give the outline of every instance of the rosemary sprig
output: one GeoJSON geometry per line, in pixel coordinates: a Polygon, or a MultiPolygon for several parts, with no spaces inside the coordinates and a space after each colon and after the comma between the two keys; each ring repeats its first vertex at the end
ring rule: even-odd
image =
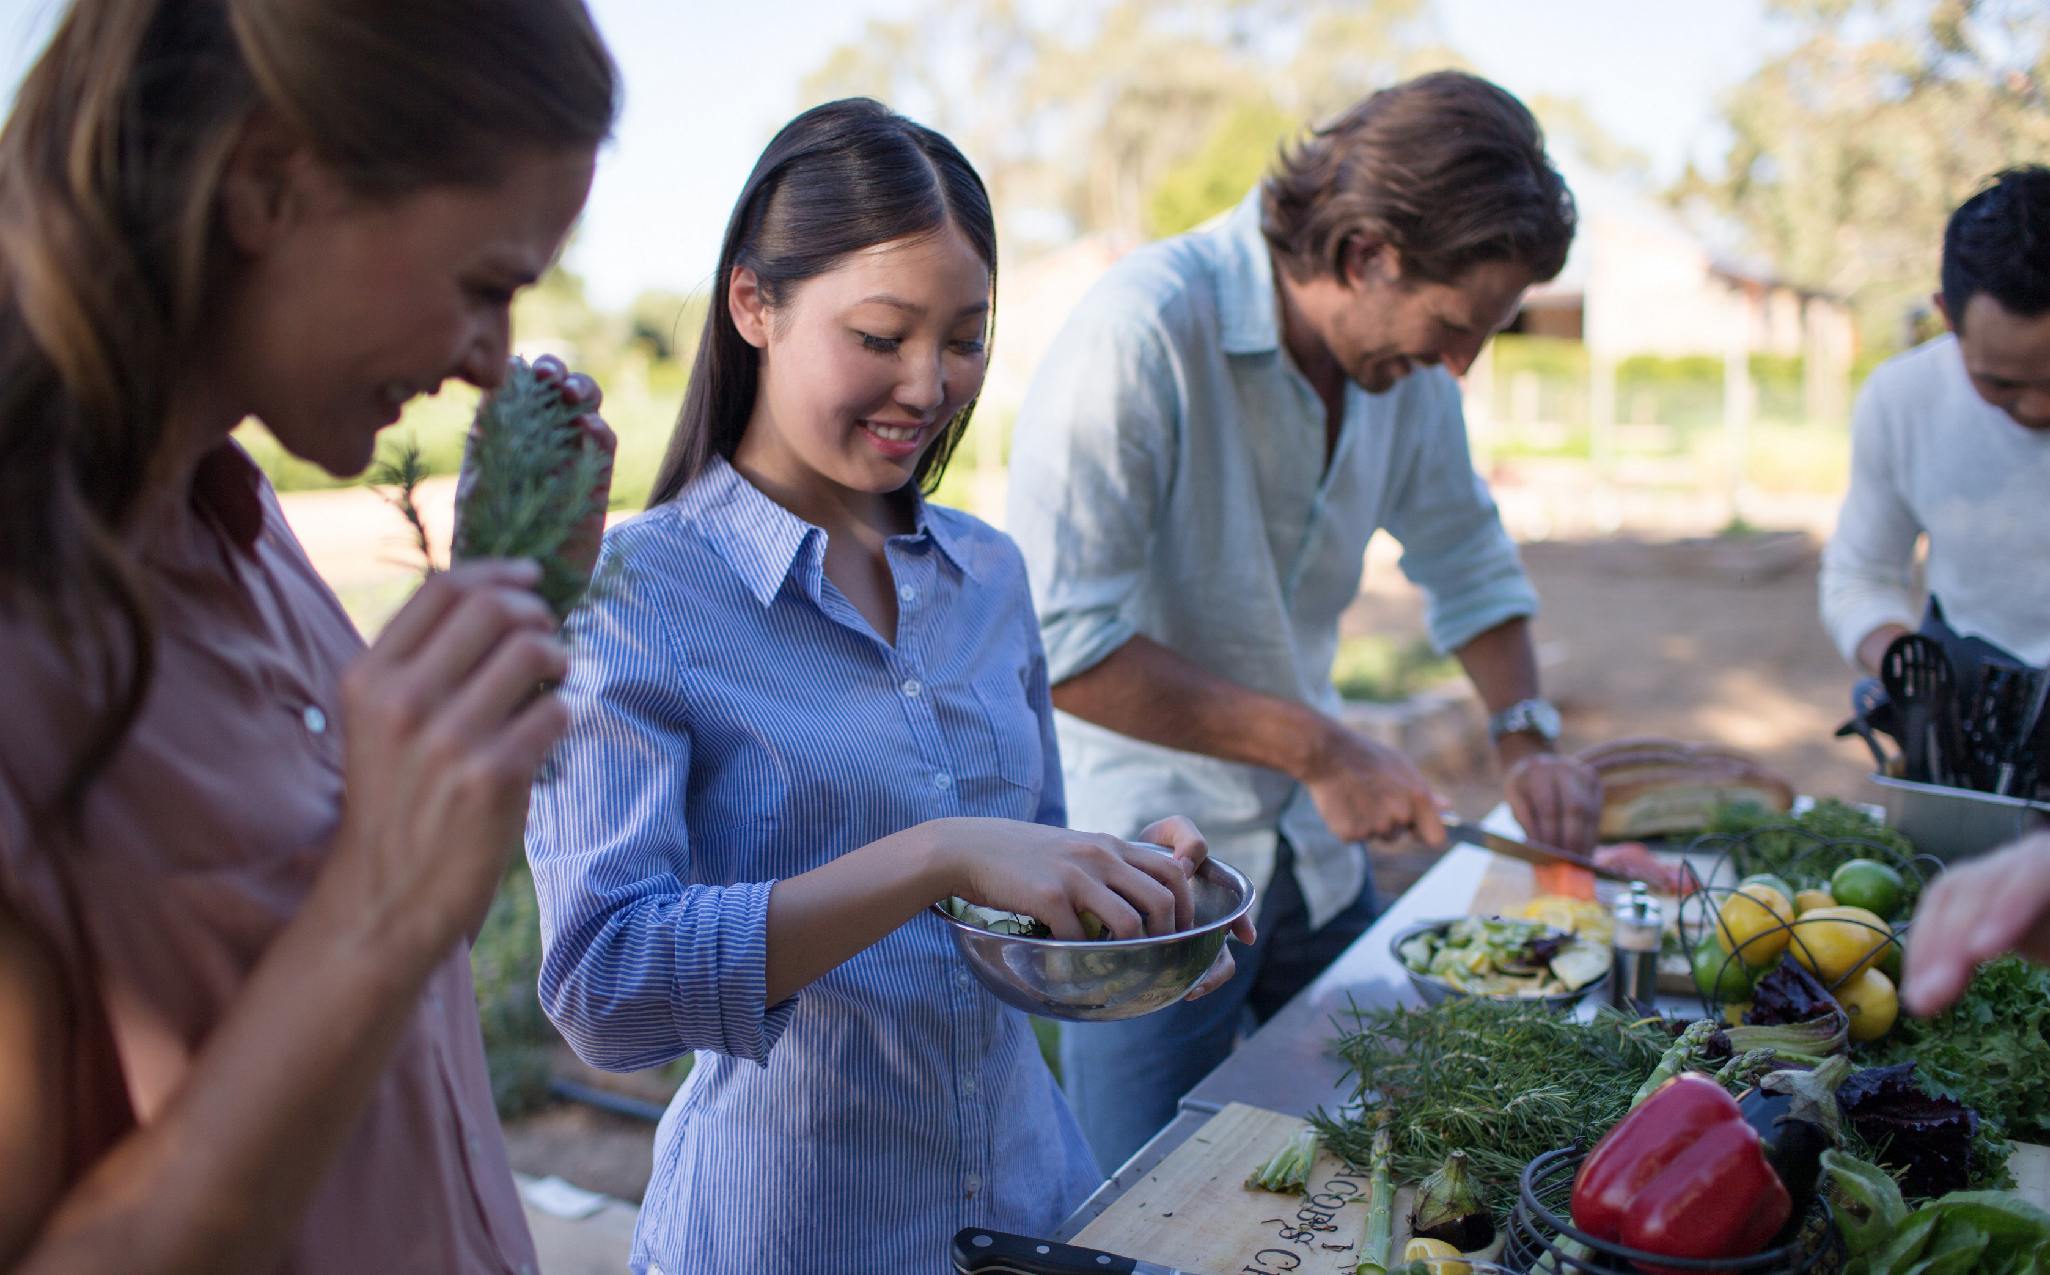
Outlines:
{"type": "MultiPolygon", "coordinates": [[[[529,558],[543,568],[537,591],[561,621],[603,581],[593,580],[568,556],[571,543],[596,505],[608,462],[600,451],[587,445],[570,425],[586,408],[562,403],[559,384],[542,380],[524,360],[514,358],[501,385],[482,401],[471,435],[466,474],[459,493],[451,556],[457,562],[478,558],[529,558]]],[[[371,479],[408,524],[427,575],[437,570],[426,523],[415,496],[427,472],[417,440],[402,441],[393,459],[379,463],[371,479]]]]}
{"type": "Polygon", "coordinates": [[[452,551],[455,561],[484,557],[531,558],[540,564],[543,578],[536,589],[561,620],[583,600],[590,581],[585,571],[567,557],[571,542],[595,507],[608,459],[584,440],[570,425],[586,408],[563,403],[559,384],[542,380],[524,360],[514,358],[503,383],[482,401],[470,444],[473,478],[461,499],[452,551]]]}
{"type": "Polygon", "coordinates": [[[1579,1023],[1543,1006],[1457,997],[1427,1008],[1354,1009],[1336,1045],[1356,1085],[1353,1101],[1336,1114],[1319,1110],[1310,1118],[1333,1152],[1360,1166],[1373,1159],[1371,1122],[1382,1109],[1387,1111],[1398,1180],[1422,1181],[1455,1150],[1464,1151],[1486,1205],[1505,1223],[1520,1173],[1528,1162],[1547,1150],[1597,1136],[1627,1113],[1631,1097],[1673,1039],[1657,1022],[1639,1022],[1605,1011],[1590,1023],[1579,1023]]]}
{"type": "Polygon", "coordinates": [[[418,488],[430,476],[418,440],[409,435],[400,443],[394,458],[379,461],[373,468],[369,482],[399,513],[408,526],[425,573],[430,575],[438,570],[428,526],[417,499],[418,488]]]}

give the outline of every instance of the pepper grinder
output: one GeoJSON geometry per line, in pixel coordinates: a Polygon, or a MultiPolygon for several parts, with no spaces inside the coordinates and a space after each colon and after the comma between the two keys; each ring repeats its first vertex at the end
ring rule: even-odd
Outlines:
{"type": "Polygon", "coordinates": [[[1657,972],[1663,926],[1661,909],[1644,882],[1632,882],[1629,893],[1615,904],[1609,1001],[1612,1006],[1638,1014],[1654,1014],[1657,972]]]}

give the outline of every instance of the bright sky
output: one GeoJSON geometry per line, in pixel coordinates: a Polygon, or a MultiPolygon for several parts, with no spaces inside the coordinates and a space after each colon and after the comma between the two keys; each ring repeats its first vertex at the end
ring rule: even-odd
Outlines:
{"type": "MultiPolygon", "coordinates": [[[[627,104],[615,141],[604,156],[569,265],[584,275],[600,305],[620,306],[644,288],[696,289],[711,268],[731,203],[768,136],[800,107],[797,82],[837,44],[854,37],[870,17],[900,17],[921,7],[916,0],[589,0],[625,75],[627,104]]],[[[1578,96],[1609,133],[1649,155],[1658,178],[1674,177],[1690,154],[1713,165],[1717,152],[1716,97],[1757,63],[1769,41],[1762,0],[1713,0],[1713,21],[1700,0],[1435,0],[1445,37],[1482,71],[1518,93],[1578,96]]],[[[0,92],[7,100],[62,9],[60,0],[0,0],[0,92]]]]}

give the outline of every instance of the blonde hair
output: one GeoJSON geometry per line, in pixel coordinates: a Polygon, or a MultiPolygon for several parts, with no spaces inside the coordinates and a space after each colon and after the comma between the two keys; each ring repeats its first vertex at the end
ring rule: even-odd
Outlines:
{"type": "Polygon", "coordinates": [[[272,111],[363,194],[384,198],[438,183],[488,183],[519,149],[597,145],[609,132],[617,109],[617,74],[581,0],[74,0],[22,85],[0,138],[0,607],[52,627],[81,672],[98,684],[101,717],[58,802],[72,806],[109,759],[137,715],[150,681],[152,632],[137,570],[120,537],[145,495],[166,481],[163,429],[174,374],[204,323],[230,265],[216,211],[221,174],[244,125],[258,109],[272,111]]]}

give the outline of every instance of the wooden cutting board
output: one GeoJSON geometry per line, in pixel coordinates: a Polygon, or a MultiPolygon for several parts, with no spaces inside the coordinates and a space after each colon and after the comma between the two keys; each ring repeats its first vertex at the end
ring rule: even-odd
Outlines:
{"type": "MultiPolygon", "coordinates": [[[[1321,1149],[1304,1198],[1245,1189],[1244,1179],[1303,1126],[1301,1119],[1250,1106],[1228,1105],[1078,1234],[1076,1244],[1211,1275],[1353,1275],[1366,1219],[1367,1179],[1321,1149]]],[[[2019,1197],[2050,1210],[2050,1147],[2020,1145],[2010,1163],[2019,1197]]],[[[1414,1191],[1404,1185],[1397,1190],[1393,1210],[1393,1252],[1400,1253],[1414,1191]]]]}
{"type": "MultiPolygon", "coordinates": [[[[1076,1244],[1212,1275],[1352,1275],[1366,1221],[1367,1178],[1321,1148],[1304,1197],[1287,1196],[1245,1188],[1244,1179],[1305,1125],[1301,1119],[1241,1104],[1228,1105],[1078,1234],[1076,1244]]],[[[1396,1252],[1405,1237],[1410,1191],[1399,1191],[1393,1209],[1396,1252]]]]}

